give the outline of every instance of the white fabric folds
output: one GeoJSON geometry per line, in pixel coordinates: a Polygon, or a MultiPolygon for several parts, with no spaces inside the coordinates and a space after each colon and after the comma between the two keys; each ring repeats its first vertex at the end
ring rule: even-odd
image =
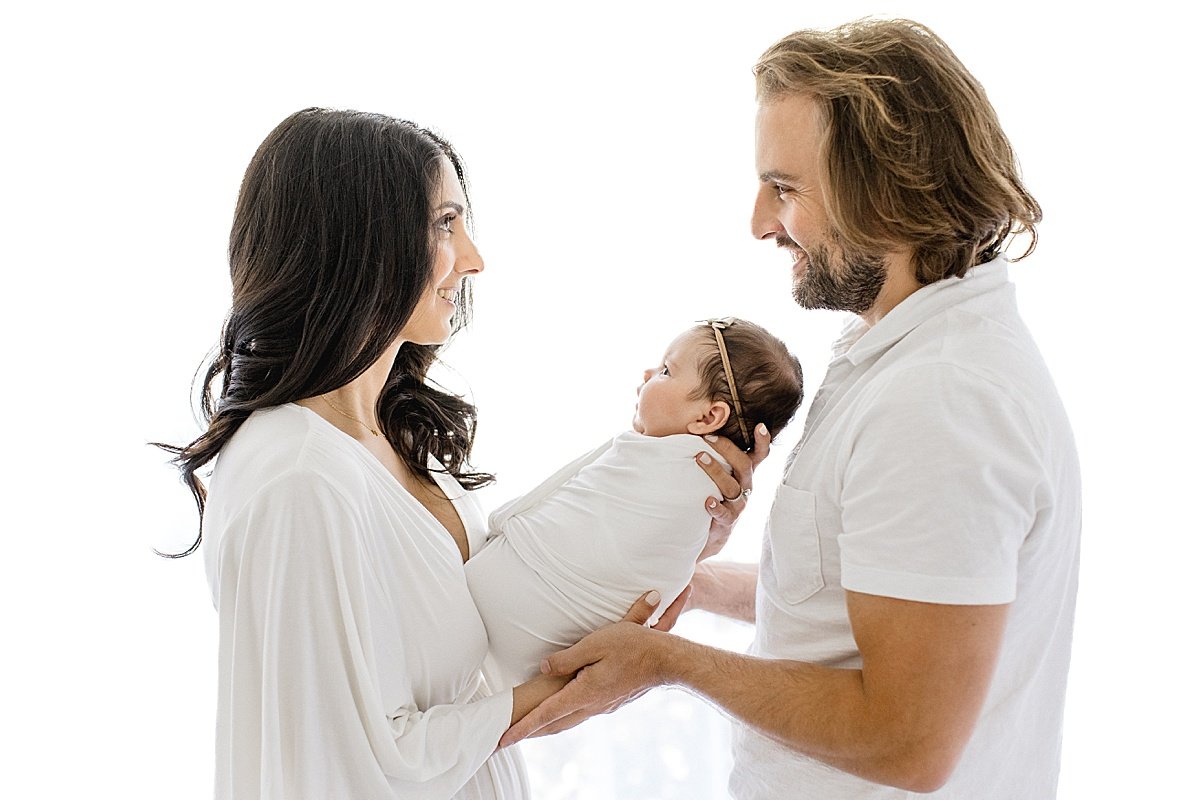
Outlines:
{"type": "MultiPolygon", "coordinates": [[[[493,693],[481,670],[486,654],[486,634],[466,586],[460,552],[445,529],[364,447],[306,408],[290,405],[254,412],[220,454],[212,480],[204,531],[205,561],[220,622],[219,679],[215,796],[220,800],[299,800],[416,798],[506,800],[528,796],[520,761],[511,749],[492,754],[512,715],[512,692],[493,693]]],[[[483,545],[484,521],[472,496],[447,475],[436,479],[460,513],[473,550],[483,545]]]]}
{"type": "Polygon", "coordinates": [[[658,609],[664,610],[690,582],[696,559],[707,540],[710,518],[704,506],[705,499],[717,493],[716,487],[694,460],[702,450],[725,464],[701,437],[686,434],[652,438],[632,431],[623,433],[560,469],[532,491],[500,507],[489,517],[489,545],[466,565],[468,582],[487,629],[491,649],[508,683],[518,683],[536,674],[543,656],[568,646],[604,624],[620,620],[640,594],[655,588],[664,596],[658,609]]]}

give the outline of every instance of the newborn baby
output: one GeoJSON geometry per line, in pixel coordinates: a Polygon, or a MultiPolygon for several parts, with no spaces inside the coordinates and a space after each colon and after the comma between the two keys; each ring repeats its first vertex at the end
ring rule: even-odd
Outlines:
{"type": "Polygon", "coordinates": [[[701,436],[715,434],[728,437],[744,449],[751,448],[750,426],[763,422],[772,438],[791,420],[802,399],[802,368],[783,343],[756,324],[732,318],[710,321],[687,330],[670,344],[660,366],[644,371],[632,428],[564,467],[532,491],[498,508],[489,519],[489,543],[465,564],[468,583],[488,632],[491,651],[507,681],[514,686],[537,674],[542,657],[573,644],[602,625],[620,620],[635,600],[651,588],[661,593],[665,610],[690,581],[696,560],[707,541],[710,517],[703,505],[714,485],[693,459],[700,451],[725,464],[701,436]]]}

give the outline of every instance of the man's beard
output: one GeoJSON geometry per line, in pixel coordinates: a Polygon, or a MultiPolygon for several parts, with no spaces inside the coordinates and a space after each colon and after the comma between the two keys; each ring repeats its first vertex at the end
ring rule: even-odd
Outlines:
{"type": "MultiPolygon", "coordinates": [[[[883,256],[863,252],[851,253],[842,248],[837,257],[826,243],[819,243],[806,250],[807,264],[803,275],[795,280],[793,286],[793,299],[803,307],[811,309],[828,309],[862,314],[872,308],[882,290],[887,276],[883,256]]],[[[795,250],[799,249],[790,239],[782,240],[777,236],[778,246],[795,250]]]]}

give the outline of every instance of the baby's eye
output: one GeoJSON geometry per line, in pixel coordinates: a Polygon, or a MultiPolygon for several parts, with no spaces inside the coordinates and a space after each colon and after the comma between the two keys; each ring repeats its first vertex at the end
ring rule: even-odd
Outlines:
{"type": "Polygon", "coordinates": [[[669,371],[668,366],[664,365],[659,368],[659,374],[664,375],[670,375],[669,371]]]}

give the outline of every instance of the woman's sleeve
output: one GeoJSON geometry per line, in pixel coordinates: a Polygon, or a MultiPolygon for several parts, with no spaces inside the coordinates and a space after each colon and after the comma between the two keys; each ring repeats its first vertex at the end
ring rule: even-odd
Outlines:
{"type": "MultiPolygon", "coordinates": [[[[388,625],[373,625],[370,616],[379,606],[379,584],[362,548],[362,518],[339,490],[322,476],[297,471],[281,476],[254,496],[229,527],[221,541],[218,596],[221,632],[217,797],[306,798],[357,797],[449,798],[488,760],[511,718],[511,691],[469,702],[418,707],[407,675],[395,673],[405,661],[394,657],[415,646],[433,657],[439,642],[372,641],[388,625]]],[[[394,600],[420,608],[421,585],[405,586],[402,578],[394,600]]],[[[411,607],[387,610],[412,613],[411,607]]]]}

